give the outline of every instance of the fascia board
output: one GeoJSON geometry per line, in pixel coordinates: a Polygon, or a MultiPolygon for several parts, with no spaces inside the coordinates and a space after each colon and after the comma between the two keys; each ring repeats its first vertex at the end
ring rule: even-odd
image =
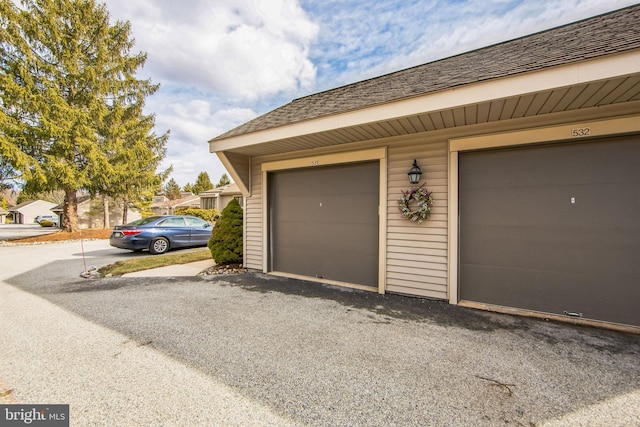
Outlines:
{"type": "Polygon", "coordinates": [[[461,86],[433,93],[353,111],[328,116],[220,140],[209,140],[210,153],[234,149],[277,140],[387,120],[435,111],[445,110],[499,99],[538,92],[612,78],[640,73],[640,50],[608,56],[571,64],[461,86]]]}

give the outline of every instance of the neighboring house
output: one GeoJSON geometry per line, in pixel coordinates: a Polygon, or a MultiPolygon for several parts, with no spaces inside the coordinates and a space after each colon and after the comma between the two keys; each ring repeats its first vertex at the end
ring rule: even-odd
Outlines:
{"type": "MultiPolygon", "coordinates": [[[[123,222],[123,210],[122,201],[117,201],[109,200],[109,223],[107,227],[104,227],[104,203],[102,199],[92,199],[88,194],[77,198],[78,227],[81,229],[94,228],[110,228],[116,225],[121,225],[123,222]]],[[[127,210],[127,223],[141,218],[140,210],[130,205],[127,210]]],[[[64,205],[61,204],[52,209],[60,218],[61,224],[64,216],[64,205]]]]}
{"type": "Polygon", "coordinates": [[[640,4],[614,12],[298,99],[210,140],[210,151],[217,154],[246,198],[244,234],[244,263],[247,268],[377,291],[440,299],[466,306],[624,328],[640,326],[640,221],[640,168],[640,4]],[[408,221],[400,212],[398,200],[411,186],[407,175],[415,159],[423,174],[418,186],[428,188],[435,200],[430,218],[422,223],[408,221]]]}
{"type": "Polygon", "coordinates": [[[13,215],[13,222],[17,224],[34,224],[36,216],[45,215],[52,215],[52,208],[56,207],[55,203],[39,200],[27,201],[13,207],[11,207],[7,210],[13,215]]]}
{"type": "MultiPolygon", "coordinates": [[[[6,203],[7,208],[15,203],[16,193],[11,189],[0,190],[0,202],[4,200],[7,204],[6,203]]],[[[12,216],[10,212],[4,208],[0,207],[0,224],[3,224],[7,222],[7,218],[10,222],[12,220],[12,216]]]]}
{"type": "Polygon", "coordinates": [[[226,185],[199,193],[200,199],[200,207],[203,209],[216,209],[221,212],[232,199],[237,199],[241,207],[244,206],[242,193],[236,184],[232,183],[233,184],[226,185]]]}
{"type": "Polygon", "coordinates": [[[6,223],[6,219],[9,214],[10,216],[10,213],[6,210],[2,208],[0,208],[0,224],[2,224],[6,223]]]}
{"type": "Polygon", "coordinates": [[[165,196],[154,196],[152,205],[150,207],[151,211],[156,215],[174,215],[177,208],[200,208],[200,197],[191,193],[183,192],[180,199],[172,200],[169,199],[165,196]]]}

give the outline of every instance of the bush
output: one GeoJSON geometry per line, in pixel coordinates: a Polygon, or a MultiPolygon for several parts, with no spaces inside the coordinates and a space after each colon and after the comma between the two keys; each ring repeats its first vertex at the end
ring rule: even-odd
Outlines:
{"type": "Polygon", "coordinates": [[[48,220],[43,220],[39,222],[39,225],[42,227],[52,227],[56,224],[52,221],[48,220]]]}
{"type": "Polygon", "coordinates": [[[243,259],[243,210],[236,199],[233,199],[222,212],[212,231],[212,236],[207,246],[210,250],[214,261],[218,264],[242,263],[243,259]]]}
{"type": "Polygon", "coordinates": [[[220,212],[216,209],[187,208],[177,208],[175,212],[178,215],[185,215],[197,217],[209,222],[214,223],[217,221],[220,216],[220,212]]]}

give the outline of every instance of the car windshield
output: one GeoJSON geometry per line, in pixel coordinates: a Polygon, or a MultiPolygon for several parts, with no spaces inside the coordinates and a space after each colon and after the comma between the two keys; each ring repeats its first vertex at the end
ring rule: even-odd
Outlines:
{"type": "Polygon", "coordinates": [[[158,219],[159,218],[161,218],[158,216],[152,216],[150,217],[142,218],[131,222],[125,225],[134,225],[132,226],[139,225],[145,225],[158,219]]]}

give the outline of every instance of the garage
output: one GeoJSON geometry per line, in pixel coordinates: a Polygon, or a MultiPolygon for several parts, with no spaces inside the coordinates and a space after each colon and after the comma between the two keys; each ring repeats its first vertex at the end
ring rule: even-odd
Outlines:
{"type": "Polygon", "coordinates": [[[637,164],[640,157],[640,135],[619,138],[467,152],[459,152],[459,260],[459,290],[461,300],[636,326],[640,325],[640,200],[640,169],[637,164]]]}
{"type": "Polygon", "coordinates": [[[268,176],[268,210],[269,261],[270,271],[287,273],[374,287],[378,287],[378,268],[380,165],[378,161],[343,165],[327,166],[270,172],[268,176]]]}

